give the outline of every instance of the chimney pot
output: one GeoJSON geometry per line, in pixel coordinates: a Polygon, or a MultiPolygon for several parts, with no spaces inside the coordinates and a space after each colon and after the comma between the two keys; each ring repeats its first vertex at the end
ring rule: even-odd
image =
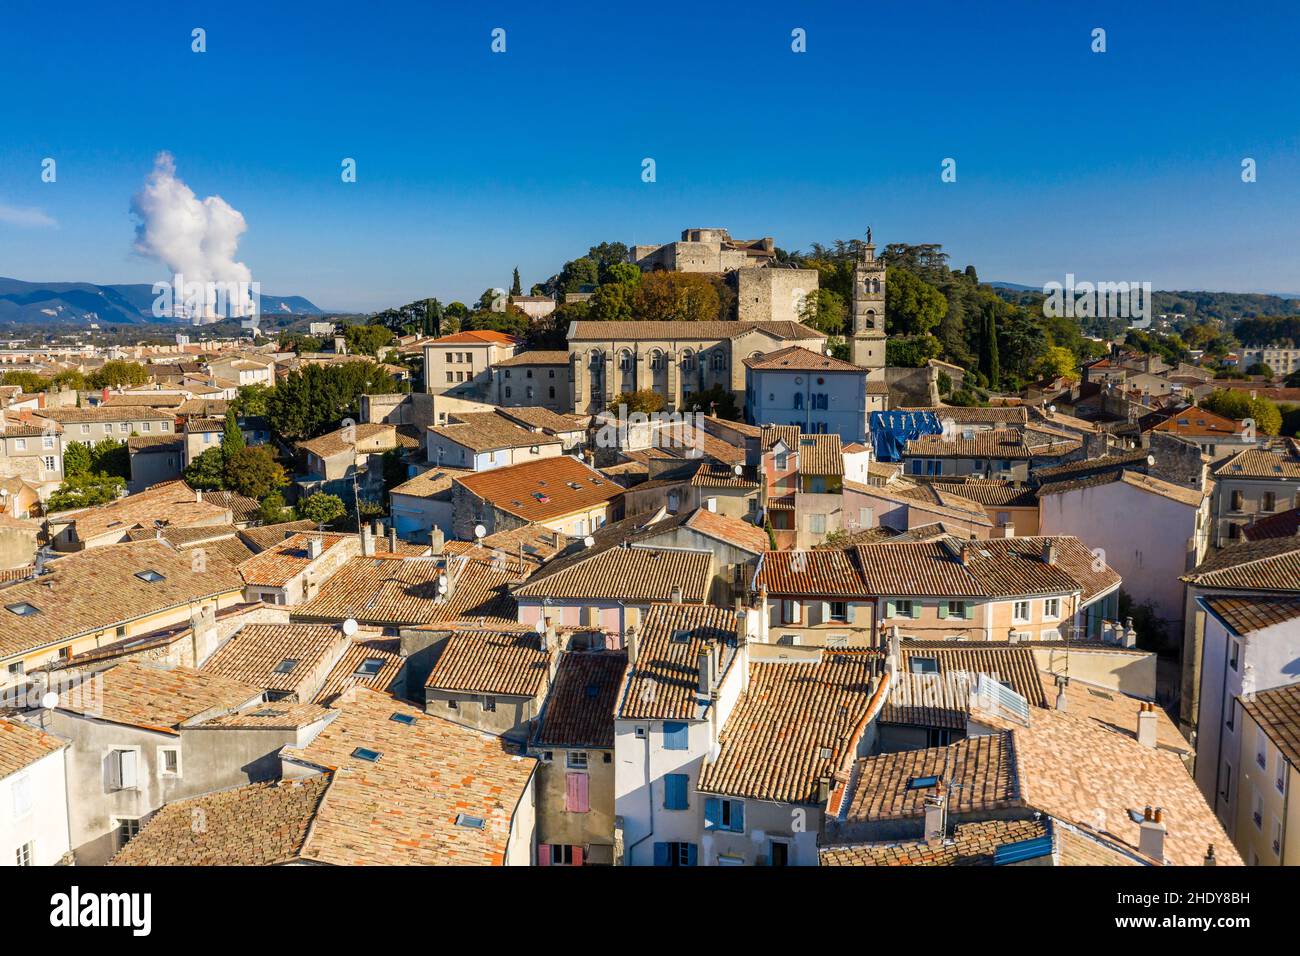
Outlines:
{"type": "Polygon", "coordinates": [[[1204,866],[1217,866],[1217,861],[1215,853],[1215,845],[1212,843],[1208,845],[1206,856],[1204,860],[1204,866]]]}
{"type": "Polygon", "coordinates": [[[1154,705],[1144,702],[1140,707],[1137,717],[1137,737],[1138,743],[1152,749],[1157,748],[1157,734],[1158,720],[1154,705]]]}
{"type": "Polygon", "coordinates": [[[677,604],[683,603],[683,592],[680,585],[673,585],[671,593],[671,599],[672,603],[677,604]]]}

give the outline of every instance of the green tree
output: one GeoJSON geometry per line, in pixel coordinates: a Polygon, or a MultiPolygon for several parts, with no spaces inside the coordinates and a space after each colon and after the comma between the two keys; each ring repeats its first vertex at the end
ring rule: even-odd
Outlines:
{"type": "Polygon", "coordinates": [[[886,285],[886,321],[888,334],[915,335],[929,334],[940,323],[947,311],[947,301],[937,288],[908,271],[895,269],[890,271],[886,285]]]}
{"type": "Polygon", "coordinates": [[[89,376],[89,383],[94,388],[144,385],[149,379],[148,369],[143,364],[122,360],[110,360],[89,376]]]}
{"type": "Polygon", "coordinates": [[[89,382],[86,376],[77,370],[70,369],[58,373],[52,377],[49,383],[50,387],[64,387],[80,391],[89,389],[89,382]]]}
{"type": "Polygon", "coordinates": [[[374,357],[378,356],[380,349],[391,344],[397,338],[391,330],[381,325],[353,325],[347,327],[344,332],[345,343],[350,353],[374,357]]]}
{"type": "Polygon", "coordinates": [[[604,268],[601,281],[601,285],[617,284],[638,285],[642,277],[642,271],[637,265],[619,261],[610,263],[604,268]]]}
{"type": "Polygon", "coordinates": [[[130,480],[130,458],[127,443],[105,437],[90,448],[90,473],[121,477],[125,480],[130,480]]]}
{"type": "Polygon", "coordinates": [[[310,495],[299,504],[298,510],[303,519],[316,523],[319,528],[342,517],[346,514],[346,509],[341,499],[334,495],[321,492],[317,492],[310,495]]]}
{"type": "Polygon", "coordinates": [[[722,302],[716,289],[706,276],[696,273],[680,273],[661,271],[644,275],[638,286],[634,309],[637,318],[649,321],[714,321],[720,318],[722,302]]]}
{"type": "Polygon", "coordinates": [[[622,405],[626,405],[629,414],[635,413],[651,414],[661,412],[665,409],[665,400],[660,394],[652,389],[644,389],[639,391],[619,393],[609,405],[609,411],[617,413],[622,405]]]}
{"type": "Polygon", "coordinates": [[[369,393],[389,393],[402,390],[399,384],[379,365],[365,361],[351,361],[332,365],[309,365],[289,373],[270,390],[266,398],[266,414],[272,428],[280,437],[293,442],[316,436],[334,428],[345,417],[359,418],[360,396],[369,393]]]}
{"type": "Polygon", "coordinates": [[[804,323],[829,335],[839,336],[844,334],[847,309],[844,300],[838,293],[826,288],[819,288],[815,293],[807,296],[800,316],[804,323]]]}
{"type": "Polygon", "coordinates": [[[293,509],[286,507],[283,496],[277,492],[272,492],[261,501],[259,509],[259,518],[262,525],[272,525],[286,522],[296,519],[293,509]]]}
{"type": "Polygon", "coordinates": [[[70,442],[65,449],[63,459],[63,469],[66,477],[70,477],[88,474],[91,472],[91,451],[83,442],[70,442]]]}
{"type": "Polygon", "coordinates": [[[513,274],[511,286],[509,292],[510,296],[518,296],[522,295],[522,288],[520,275],[517,265],[513,270],[513,274]]]}
{"type": "Polygon", "coordinates": [[[50,512],[55,512],[94,506],[109,503],[125,493],[126,483],[122,477],[99,474],[84,473],[74,476],[66,477],[58,489],[51,494],[46,506],[50,512]]]}
{"type": "Polygon", "coordinates": [[[1035,366],[1034,372],[1037,376],[1046,379],[1054,379],[1059,377],[1074,378],[1078,376],[1078,367],[1075,355],[1070,349],[1059,346],[1050,346],[1035,366]]]}
{"type": "Polygon", "coordinates": [[[267,412],[268,397],[273,387],[261,384],[253,384],[240,387],[235,398],[229,407],[238,415],[251,416],[265,416],[267,412]]]}
{"type": "Polygon", "coordinates": [[[228,408],[225,417],[221,447],[224,459],[228,463],[233,456],[245,448],[246,444],[242,431],[239,427],[236,413],[233,408],[228,408]]]}
{"type": "Polygon", "coordinates": [[[226,458],[225,477],[226,487],[250,498],[261,499],[289,483],[284,469],[274,460],[267,446],[240,447],[226,458]]]}
{"type": "Polygon", "coordinates": [[[2,380],[4,385],[20,387],[24,393],[33,394],[46,390],[50,385],[50,380],[32,372],[26,371],[10,371],[3,374],[2,380]]]}
{"type": "Polygon", "coordinates": [[[637,292],[636,284],[616,282],[606,284],[599,287],[588,304],[588,318],[598,321],[627,321],[633,318],[637,292]]]}
{"type": "Polygon", "coordinates": [[[1260,376],[1270,380],[1274,378],[1276,374],[1274,370],[1268,365],[1264,363],[1254,363],[1246,369],[1246,374],[1250,376],[1260,376]]]}
{"type": "Polygon", "coordinates": [[[689,412],[699,412],[716,415],[717,417],[733,421],[740,421],[742,417],[742,410],[737,403],[731,390],[719,385],[714,385],[709,388],[694,392],[683,402],[682,411],[689,412]]]}
{"type": "Polygon", "coordinates": [[[226,489],[224,460],[220,447],[214,447],[206,450],[190,462],[183,472],[184,480],[193,488],[205,490],[222,490],[226,489]]]}
{"type": "Polygon", "coordinates": [[[938,357],[941,347],[937,338],[932,335],[919,335],[915,336],[892,336],[886,340],[886,365],[893,367],[919,368],[925,366],[929,359],[938,357]]]}

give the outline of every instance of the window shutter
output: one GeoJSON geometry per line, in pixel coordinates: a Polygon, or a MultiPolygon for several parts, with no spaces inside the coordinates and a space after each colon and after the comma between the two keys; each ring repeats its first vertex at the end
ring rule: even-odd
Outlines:
{"type": "Polygon", "coordinates": [[[539,867],[549,867],[551,864],[551,848],[549,844],[539,844],[537,852],[539,867]]]}
{"type": "Polygon", "coordinates": [[[891,618],[895,616],[896,612],[896,604],[893,600],[886,601],[886,617],[891,618]]]}
{"type": "Polygon", "coordinates": [[[922,602],[917,600],[912,602],[912,613],[911,615],[913,619],[917,619],[921,618],[922,602]]]}
{"type": "Polygon", "coordinates": [[[121,767],[120,752],[114,751],[106,755],[108,783],[110,789],[115,790],[122,788],[121,777],[121,767]]]}
{"type": "Polygon", "coordinates": [[[664,722],[663,726],[664,744],[664,750],[688,750],[688,741],[689,725],[684,722],[664,722]]]}
{"type": "Polygon", "coordinates": [[[573,866],[583,866],[583,848],[580,846],[573,846],[572,853],[573,866]]]}
{"type": "Polygon", "coordinates": [[[654,865],[658,867],[665,867],[669,866],[669,845],[665,842],[656,842],[654,845],[654,865]]]}
{"type": "Polygon", "coordinates": [[[566,773],[566,811],[585,813],[589,811],[589,779],[587,773],[575,772],[566,773]]]}
{"type": "Polygon", "coordinates": [[[802,618],[802,603],[798,601],[791,601],[791,623],[800,623],[802,618]]]}
{"type": "Polygon", "coordinates": [[[818,623],[825,623],[831,620],[830,605],[828,602],[820,602],[820,618],[818,623]]]}
{"type": "Polygon", "coordinates": [[[737,831],[744,831],[744,802],[738,800],[733,802],[732,809],[732,828],[737,831]]]}
{"type": "Polygon", "coordinates": [[[721,802],[719,798],[713,797],[708,797],[705,802],[705,826],[706,830],[717,829],[721,822],[721,802]]]}
{"type": "Polygon", "coordinates": [[[856,610],[856,606],[854,603],[846,601],[846,623],[851,624],[855,622],[856,610]]]}
{"type": "Polygon", "coordinates": [[[824,620],[823,613],[823,609],[824,605],[820,602],[809,602],[808,611],[808,622],[809,626],[819,624],[824,620]]]}
{"type": "Polygon", "coordinates": [[[697,857],[698,849],[696,844],[687,844],[687,866],[693,867],[697,865],[697,857]]]}
{"type": "Polygon", "coordinates": [[[945,619],[948,617],[949,609],[948,603],[944,601],[940,601],[938,608],[938,617],[941,619],[945,619]]]}
{"type": "Polygon", "coordinates": [[[667,774],[665,778],[665,798],[664,803],[665,809],[676,810],[683,810],[688,808],[687,792],[688,788],[688,776],[684,774],[667,774]]]}
{"type": "Polygon", "coordinates": [[[963,606],[963,615],[966,620],[973,620],[975,611],[974,602],[966,602],[963,606]]]}

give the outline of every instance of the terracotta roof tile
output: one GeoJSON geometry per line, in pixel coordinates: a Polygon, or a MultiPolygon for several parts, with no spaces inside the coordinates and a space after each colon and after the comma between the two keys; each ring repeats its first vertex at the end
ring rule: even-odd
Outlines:
{"type": "Polygon", "coordinates": [[[614,715],[618,694],[627,666],[627,655],[620,651],[571,651],[563,655],[545,705],[536,742],[538,746],[590,747],[612,749],[614,745],[614,715]]]}
{"type": "Polygon", "coordinates": [[[455,483],[497,508],[524,520],[542,522],[583,510],[595,508],[621,495],[622,487],[573,457],[563,455],[532,462],[498,468],[457,478],[455,483]]]}
{"type": "Polygon", "coordinates": [[[46,756],[67,746],[67,742],[51,735],[38,728],[19,721],[0,718],[0,779],[11,776],[46,756]]]}
{"type": "Polygon", "coordinates": [[[447,639],[425,682],[425,687],[445,691],[478,693],[533,698],[541,692],[546,681],[549,656],[541,647],[537,634],[504,632],[457,633],[447,639]]]}

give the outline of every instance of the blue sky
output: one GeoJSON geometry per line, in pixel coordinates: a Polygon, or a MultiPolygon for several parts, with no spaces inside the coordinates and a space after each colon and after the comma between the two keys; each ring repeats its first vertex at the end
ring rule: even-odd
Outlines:
{"type": "Polygon", "coordinates": [[[238,253],[267,293],[305,295],[326,309],[380,309],[428,295],[469,300],[519,267],[527,287],[598,241],[663,242],[690,226],[724,226],[740,237],[771,235],[787,250],[859,235],[871,224],[878,242],[941,242],[959,267],[974,262],[982,277],[1038,284],[1073,273],[1081,279],[1151,281],[1156,287],[1300,292],[1300,157],[1300,74],[1293,68],[1300,13],[1290,4],[1130,3],[825,2],[668,5],[531,3],[185,2],[59,3],[6,0],[0,24],[0,275],[39,281],[150,282],[170,276],[163,265],[134,253],[130,202],[162,149],[197,196],[220,195],[248,222],[238,253]],[[1090,52],[1092,28],[1107,29],[1107,53],[1090,52]],[[57,183],[40,182],[42,158],[57,159],[57,183]],[[342,158],[357,160],[357,183],[340,182],[342,158]],[[1258,182],[1241,183],[1242,158],[1257,160],[1258,182]],[[193,27],[207,30],[207,53],[190,52],[193,27]],[[807,53],[790,52],[792,29],[807,30],[807,53]],[[957,160],[957,182],[940,182],[941,161],[957,160]],[[656,159],[657,183],[640,181],[644,157],[656,159]],[[489,51],[495,27],[506,29],[506,54],[489,51]]]}

